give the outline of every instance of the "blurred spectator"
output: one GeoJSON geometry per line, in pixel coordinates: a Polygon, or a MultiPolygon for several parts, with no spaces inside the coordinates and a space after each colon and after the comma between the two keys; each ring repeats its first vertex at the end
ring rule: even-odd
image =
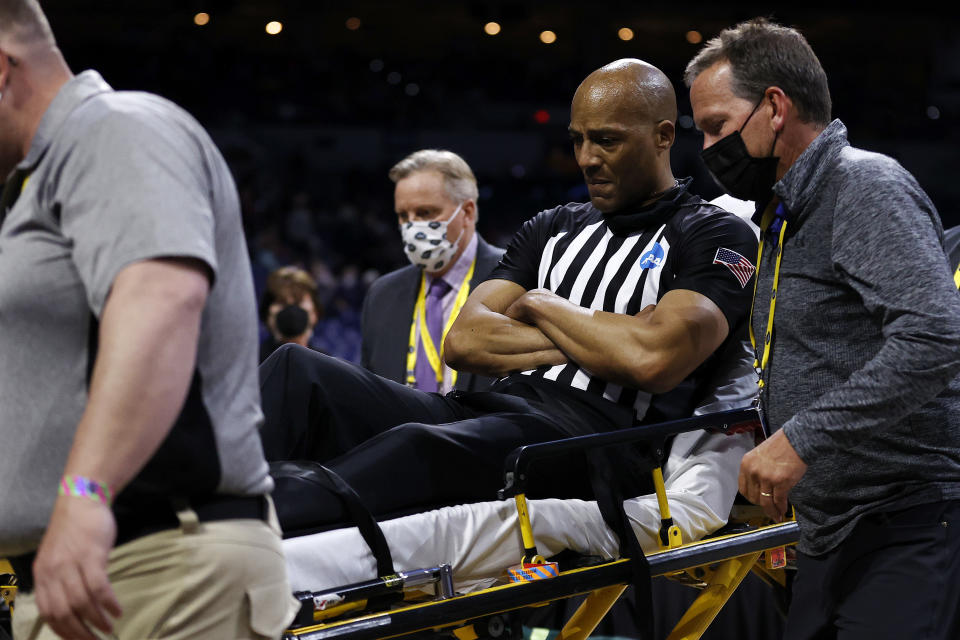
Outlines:
{"type": "MultiPolygon", "coordinates": [[[[318,326],[315,333],[316,342],[328,354],[356,363],[360,361],[361,326],[359,310],[366,290],[366,283],[360,282],[358,266],[349,262],[342,269],[338,278],[332,280],[333,288],[326,300],[327,315],[318,326]]],[[[315,271],[321,261],[315,260],[313,264],[315,271]]],[[[318,270],[325,275],[329,273],[329,269],[318,270]]]]}
{"type": "Polygon", "coordinates": [[[299,191],[292,197],[292,205],[286,216],[285,225],[285,234],[288,244],[295,249],[298,255],[307,260],[312,256],[328,253],[327,248],[315,228],[315,221],[316,215],[311,206],[309,194],[303,191],[299,191]]]}
{"type": "Polygon", "coordinates": [[[314,329],[323,313],[323,308],[317,296],[317,285],[309,273],[298,267],[286,266],[275,270],[267,277],[266,288],[260,304],[260,315],[270,334],[261,342],[260,357],[261,362],[282,344],[294,343],[320,351],[325,351],[315,344],[313,337],[314,329]]]}

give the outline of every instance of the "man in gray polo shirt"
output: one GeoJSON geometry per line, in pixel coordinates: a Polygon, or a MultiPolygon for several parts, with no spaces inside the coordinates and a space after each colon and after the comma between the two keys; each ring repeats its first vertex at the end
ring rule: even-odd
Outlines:
{"type": "Polygon", "coordinates": [[[788,498],[795,508],[802,532],[786,639],[936,638],[956,640],[960,635],[960,383],[960,301],[942,250],[943,233],[936,209],[913,177],[892,158],[851,147],[842,121],[830,120],[831,102],[825,73],[808,43],[799,32],[759,19],[722,31],[688,64],[686,75],[696,124],[704,133],[704,162],[730,195],[756,201],[763,241],[752,320],[762,381],[761,401],[774,435],[742,459],[739,490],[774,518],[783,518],[788,498]]]}
{"type": "Polygon", "coordinates": [[[261,421],[256,368],[256,308],[235,186],[223,159],[206,133],[188,114],[164,99],[146,93],[114,92],[96,72],[70,73],[36,0],[0,2],[0,172],[8,176],[0,206],[0,493],[0,557],[9,556],[21,581],[14,618],[15,638],[92,638],[95,629],[124,638],[277,638],[294,611],[269,494],[271,485],[256,429],[261,421]]]}

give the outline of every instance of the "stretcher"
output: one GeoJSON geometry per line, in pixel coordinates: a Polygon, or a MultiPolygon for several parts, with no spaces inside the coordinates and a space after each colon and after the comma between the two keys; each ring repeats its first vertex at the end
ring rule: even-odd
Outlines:
{"type": "Polygon", "coordinates": [[[558,634],[560,640],[586,639],[636,577],[639,563],[649,565],[649,577],[665,576],[702,591],[669,635],[669,640],[699,638],[746,575],[752,571],[777,590],[786,591],[787,547],[796,543],[799,533],[796,521],[768,524],[757,508],[735,506],[727,532],[699,541],[684,540],[672,518],[660,467],[651,469],[661,518],[658,550],[633,556],[581,559],[571,564],[551,562],[539,555],[526,507],[525,487],[532,462],[584,450],[624,446],[636,441],[657,442],[676,435],[702,429],[727,434],[763,431],[759,409],[751,407],[615,432],[567,439],[518,448],[507,461],[502,499],[514,500],[523,548],[516,550],[516,561],[494,585],[466,593],[455,590],[455,579],[449,563],[414,569],[338,587],[296,591],[302,609],[284,639],[319,640],[329,638],[363,640],[451,632],[459,640],[519,637],[518,611],[584,595],[584,601],[558,634]]]}

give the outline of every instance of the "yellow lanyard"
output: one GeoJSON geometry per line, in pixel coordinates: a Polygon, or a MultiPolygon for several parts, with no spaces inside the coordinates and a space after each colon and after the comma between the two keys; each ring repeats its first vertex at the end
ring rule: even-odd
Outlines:
{"type": "MultiPolygon", "coordinates": [[[[764,338],[764,350],[761,362],[756,359],[757,349],[753,326],[754,309],[765,236],[775,216],[773,207],[768,207],[762,218],[757,263],[757,274],[754,285],[754,292],[749,321],[749,334],[755,357],[754,365],[758,373],[758,384],[761,389],[765,386],[764,376],[769,360],[778,284],[783,245],[787,223],[786,218],[780,217],[781,224],[776,252],[776,260],[770,300],[769,311],[766,330],[764,338]]],[[[782,216],[783,212],[782,203],[776,207],[776,212],[782,216]]]]}
{"type": "MultiPolygon", "coordinates": [[[[426,293],[426,273],[422,274],[421,281],[411,325],[407,358],[407,386],[415,386],[415,371],[418,348],[416,338],[418,324],[420,337],[427,357],[436,375],[439,390],[443,385],[443,343],[451,327],[468,297],[470,284],[476,265],[476,256],[472,262],[454,301],[453,308],[442,332],[440,350],[438,351],[426,325],[425,313],[426,293]]],[[[452,376],[451,385],[456,385],[457,371],[452,369],[452,376]]]]}
{"type": "Polygon", "coordinates": [[[954,274],[954,281],[956,286],[960,289],[960,266],[958,266],[958,267],[954,274]]]}

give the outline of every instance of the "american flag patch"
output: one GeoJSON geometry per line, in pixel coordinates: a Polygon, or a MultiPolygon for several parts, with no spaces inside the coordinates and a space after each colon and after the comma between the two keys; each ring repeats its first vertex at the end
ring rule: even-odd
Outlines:
{"type": "Polygon", "coordinates": [[[721,264],[725,266],[734,274],[741,286],[741,288],[745,287],[755,271],[754,265],[746,258],[735,251],[725,248],[719,248],[714,259],[713,264],[721,264]]]}

